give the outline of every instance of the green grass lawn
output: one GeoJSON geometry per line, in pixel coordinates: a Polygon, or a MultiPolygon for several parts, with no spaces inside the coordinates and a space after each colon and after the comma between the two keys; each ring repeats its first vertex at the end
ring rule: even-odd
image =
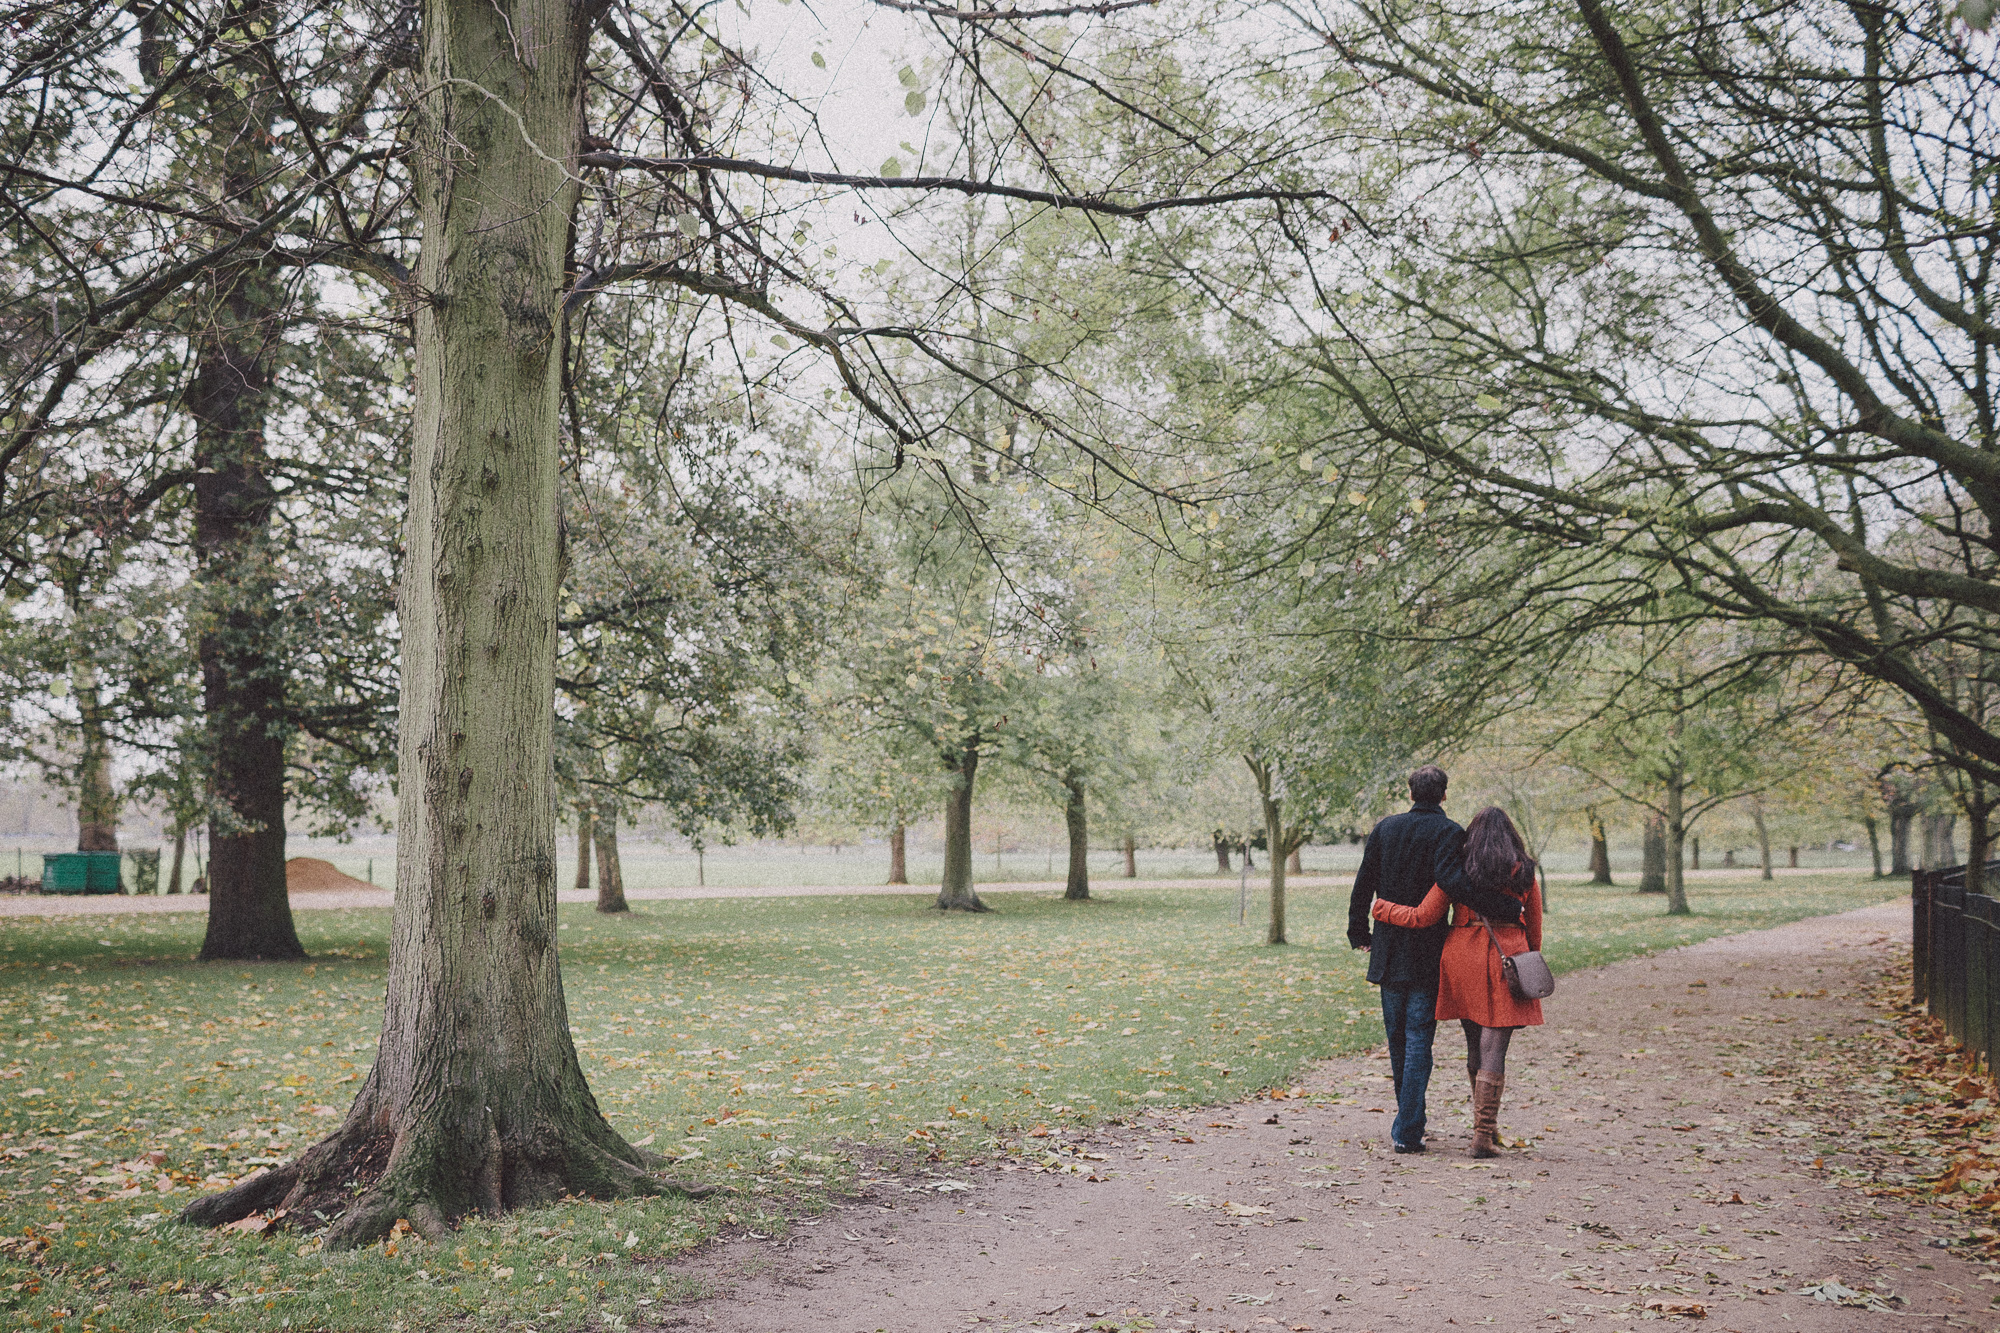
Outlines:
{"type": "MultiPolygon", "coordinates": [[[[1040,1123],[1089,1122],[1151,1106],[1212,1102],[1282,1083],[1307,1060],[1380,1041],[1376,1002],[1345,939],[1345,895],[1314,889],[1293,896],[1293,945],[1267,949],[1259,925],[1237,926],[1231,888],[1117,891],[1083,905],[1027,894],[999,897],[994,915],[942,917],[924,909],[929,895],[644,902],[625,918],[563,908],[561,940],[571,1013],[582,1061],[606,1111],[626,1134],[684,1162],[677,1173],[730,1183],[735,1192],[704,1202],[575,1203],[467,1226],[449,1241],[326,1256],[310,1237],[193,1232],[170,1221],[187,1199],[296,1152],[336,1122],[373,1057],[389,928],[386,911],[300,912],[311,964],[197,965],[198,915],[0,920],[0,1317],[34,1329],[419,1329],[465,1321],[482,1329],[596,1327],[678,1294],[638,1262],[693,1245],[731,1217],[762,1228],[851,1178],[855,1144],[921,1147],[951,1160],[1022,1150],[1014,1132],[1040,1123]]],[[[1558,972],[1884,899],[1904,892],[1899,883],[1816,876],[1699,884],[1693,918],[1665,919],[1660,898],[1556,882],[1547,947],[1558,972]]]]}

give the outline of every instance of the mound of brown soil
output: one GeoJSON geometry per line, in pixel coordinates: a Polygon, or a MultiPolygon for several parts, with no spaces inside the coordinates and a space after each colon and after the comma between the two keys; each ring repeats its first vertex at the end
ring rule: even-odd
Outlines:
{"type": "Polygon", "coordinates": [[[318,858],[299,857],[289,859],[286,864],[287,885],[289,893],[339,891],[375,888],[366,881],[346,875],[329,862],[318,858]]]}

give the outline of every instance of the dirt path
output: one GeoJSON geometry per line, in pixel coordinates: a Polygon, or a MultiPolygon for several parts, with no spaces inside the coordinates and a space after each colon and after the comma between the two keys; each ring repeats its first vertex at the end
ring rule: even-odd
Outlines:
{"type": "Polygon", "coordinates": [[[1826,1042],[1867,1033],[1877,1017],[1857,995],[1905,945],[1909,912],[1894,903],[1700,945],[1565,978],[1544,1026],[1517,1039],[1502,1129],[1532,1142],[1490,1163],[1467,1159],[1464,1067],[1442,1060],[1433,1085],[1433,1151],[1400,1158],[1387,1151],[1388,1077],[1382,1054],[1329,1060],[1304,1079],[1307,1096],[1164,1114],[1062,1146],[1060,1171],[1004,1166],[884,1165],[862,1195],[778,1241],[737,1235],[676,1266],[722,1294],[649,1313],[659,1326],[733,1333],[927,1333],[942,1329],[1390,1330],[1474,1326],[1618,1330],[1666,1317],[1726,1331],[1996,1328],[1986,1270],[1937,1246],[1952,1218],[1854,1188],[1885,1166],[1868,1121],[1884,1107],[1829,1071],[1826,1042]],[[1851,1305],[1800,1292],[1835,1277],[1851,1305]],[[1870,1312],[1864,1288],[1898,1295],[1870,1312]]]}

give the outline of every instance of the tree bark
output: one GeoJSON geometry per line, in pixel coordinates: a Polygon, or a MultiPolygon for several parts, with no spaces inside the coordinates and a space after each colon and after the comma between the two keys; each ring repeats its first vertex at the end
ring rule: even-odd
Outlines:
{"type": "Polygon", "coordinates": [[[582,891],[590,889],[592,884],[592,854],[595,835],[593,814],[589,806],[580,804],[577,809],[577,866],[574,883],[575,890],[582,891]]]}
{"type": "Polygon", "coordinates": [[[1217,860],[1219,873],[1226,875],[1231,871],[1231,843],[1219,829],[1212,836],[1212,844],[1217,860]]]}
{"type": "Polygon", "coordinates": [[[1302,849],[1294,846],[1287,858],[1287,871],[1291,874],[1303,874],[1302,857],[1302,849]]]}
{"type": "Polygon", "coordinates": [[[1123,839],[1124,871],[1124,878],[1135,880],[1138,876],[1136,858],[1136,840],[1133,834],[1127,833],[1123,839]]]}
{"type": "Polygon", "coordinates": [[[944,866],[940,890],[934,905],[937,909],[982,912],[990,910],[979,898],[973,886],[972,810],[976,776],[980,755],[977,736],[966,740],[957,754],[946,756],[946,767],[954,776],[954,785],[946,803],[944,823],[944,866]]]}
{"type": "MultiPolygon", "coordinates": [[[[194,422],[195,543],[204,620],[198,639],[211,802],[207,878],[210,900],[201,959],[294,959],[306,956],[294,926],[286,884],[285,665],[277,647],[280,616],[267,539],[277,494],[267,475],[266,423],[283,299],[273,275],[252,267],[219,272],[197,338],[196,363],[185,405],[194,422]]],[[[233,163],[232,180],[251,164],[233,163]]]]}
{"type": "Polygon", "coordinates": [[[622,868],[617,839],[618,814],[614,807],[600,806],[593,813],[592,819],[596,865],[597,911],[601,913],[621,913],[629,910],[622,883],[622,868]]]}
{"type": "Polygon", "coordinates": [[[1760,878],[1765,881],[1773,880],[1771,846],[1768,831],[1764,817],[1762,798],[1758,797],[1752,801],[1753,821],[1759,845],[1761,873],[1760,878]]]}
{"type": "Polygon", "coordinates": [[[77,790],[78,852],[115,852],[119,850],[117,835],[118,803],[111,775],[110,743],[96,669],[88,663],[81,663],[72,670],[72,690],[79,712],[79,761],[77,790]]]}
{"type": "Polygon", "coordinates": [[[1686,897],[1682,857],[1687,836],[1684,817],[1684,777],[1677,769],[1667,786],[1666,833],[1667,837],[1666,864],[1669,905],[1667,911],[1668,915],[1688,915],[1690,911],[1686,897]]]}
{"type": "Polygon", "coordinates": [[[556,948],[556,806],[552,757],[558,540],[559,377],[567,233],[576,198],[573,170],[543,154],[576,154],[589,10],[562,0],[424,0],[414,168],[424,245],[411,297],[419,359],[400,611],[402,633],[397,883],[384,1015],[376,1060],[341,1128],[293,1162],[189,1206],[186,1220],[215,1225],[272,1205],[339,1215],[325,1234],[331,1250],[375,1241],[399,1218],[435,1237],[460,1216],[588,1196],[662,1192],[654,1159],[612,1130],[589,1091],[571,1037],[556,948]]]}
{"type": "Polygon", "coordinates": [[[1085,788],[1081,780],[1072,775],[1064,779],[1066,799],[1064,812],[1068,842],[1068,862],[1064,900],[1084,900],[1090,898],[1088,872],[1088,838],[1085,788]]]}
{"type": "Polygon", "coordinates": [[[1737,864],[1734,847],[1730,847],[1725,849],[1722,863],[1722,867],[1732,869],[1737,868],[1737,864]]]}
{"type": "Polygon", "coordinates": [[[1799,848],[1795,845],[1789,846],[1788,859],[1788,864],[1789,868],[1798,868],[1798,856],[1799,848]]]}
{"type": "Polygon", "coordinates": [[[1689,868],[1693,870],[1700,870],[1700,841],[1698,836],[1691,835],[1688,839],[1690,861],[1689,868]]]}
{"type": "Polygon", "coordinates": [[[1871,855],[1872,877],[1878,880],[1884,878],[1878,822],[1874,815],[1866,815],[1863,820],[1868,837],[1871,855]]]}
{"type": "Polygon", "coordinates": [[[891,829],[889,837],[890,867],[887,883],[894,885],[908,885],[906,852],[907,838],[906,825],[899,820],[891,829]]]}
{"type": "Polygon", "coordinates": [[[1637,888],[1638,893],[1667,893],[1665,820],[1660,815],[1649,815],[1644,824],[1642,832],[1642,860],[1641,879],[1637,888]]]}
{"type": "Polygon", "coordinates": [[[1588,812],[1590,835],[1589,870],[1592,884],[1613,885],[1613,881],[1608,852],[1608,842],[1604,822],[1594,809],[1588,812]]]}

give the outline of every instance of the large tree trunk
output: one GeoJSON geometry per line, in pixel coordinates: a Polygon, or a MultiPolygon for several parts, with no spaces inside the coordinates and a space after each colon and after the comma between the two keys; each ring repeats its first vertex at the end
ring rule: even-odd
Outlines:
{"type": "Polygon", "coordinates": [[[1608,842],[1604,822],[1595,810],[1591,809],[1588,813],[1590,836],[1589,871],[1591,884],[1612,885],[1613,881],[1608,852],[1608,842]]]}
{"type": "Polygon", "coordinates": [[[1290,852],[1287,858],[1287,871],[1291,874],[1303,874],[1302,857],[1302,848],[1294,847],[1290,852]]]}
{"type": "Polygon", "coordinates": [[[889,836],[890,866],[887,883],[894,885],[908,885],[906,850],[907,838],[906,825],[899,820],[892,828],[889,836]]]}
{"type": "Polygon", "coordinates": [[[1760,876],[1761,880],[1769,881],[1773,879],[1771,848],[1769,834],[1764,817],[1762,797],[1753,798],[1752,806],[1754,827],[1758,838],[1761,871],[1760,876]]]}
{"type": "Polygon", "coordinates": [[[1647,817],[1642,828],[1642,859],[1641,878],[1637,889],[1639,893],[1667,893],[1666,848],[1665,822],[1662,816],[1655,814],[1647,817]]]}
{"type": "Polygon", "coordinates": [[[1136,860],[1136,836],[1128,832],[1123,839],[1124,877],[1128,879],[1136,879],[1138,875],[1136,860]]]}
{"type": "Polygon", "coordinates": [[[596,837],[593,814],[589,806],[580,804],[577,809],[577,866],[573,888],[578,891],[587,891],[592,885],[593,844],[596,837]]]}
{"type": "Polygon", "coordinates": [[[944,822],[944,865],[941,886],[934,905],[940,910],[983,912],[990,910],[979,898],[973,886],[972,812],[976,775],[980,758],[977,737],[967,740],[957,755],[947,757],[947,766],[954,776],[954,787],[947,799],[944,822]]]}
{"type": "Polygon", "coordinates": [[[593,825],[596,862],[597,911],[601,913],[621,913],[629,910],[622,883],[622,867],[617,840],[618,813],[616,807],[600,806],[594,814],[593,825]]]}
{"type": "Polygon", "coordinates": [[[397,883],[384,1015],[376,1060],[341,1128],[298,1160],[189,1206],[186,1219],[213,1225],[271,1205],[340,1215],[325,1234],[330,1249],[379,1239],[400,1218],[434,1236],[462,1215],[551,1202],[569,1193],[601,1197],[661,1191],[650,1156],[621,1139],[595,1104],[573,1046],[556,950],[556,806],[551,762],[557,586],[558,406],[566,236],[576,197],[571,171],[543,152],[575,158],[588,11],[563,0],[425,0],[414,153],[423,244],[412,300],[419,360],[400,612],[402,639],[397,883]]]}
{"type": "Polygon", "coordinates": [[[195,369],[184,403],[195,423],[195,542],[204,616],[198,640],[211,803],[207,879],[210,899],[202,959],[302,958],[286,887],[285,667],[278,648],[280,615],[266,541],[277,492],[268,477],[265,429],[283,299],[272,275],[254,267],[218,273],[198,336],[195,369]]]}
{"type": "Polygon", "coordinates": [[[1212,845],[1218,864],[1218,872],[1225,875],[1231,871],[1231,844],[1225,834],[1218,830],[1212,834],[1212,845]]]}
{"type": "Polygon", "coordinates": [[[1064,812],[1068,843],[1067,881],[1064,896],[1067,901],[1089,899],[1088,860],[1088,838],[1085,788],[1079,778],[1065,778],[1066,802],[1064,812]]]}
{"type": "Polygon", "coordinates": [[[77,790],[78,852],[118,852],[117,831],[118,803],[111,775],[111,759],[109,737],[95,668],[84,662],[72,671],[72,688],[80,716],[80,748],[77,790]]]}
{"type": "Polygon", "coordinates": [[[1669,915],[1685,915],[1690,913],[1685,891],[1683,858],[1687,833],[1684,817],[1684,780],[1678,770],[1667,785],[1666,833],[1668,841],[1666,863],[1669,904],[1667,911],[1669,915]]]}

